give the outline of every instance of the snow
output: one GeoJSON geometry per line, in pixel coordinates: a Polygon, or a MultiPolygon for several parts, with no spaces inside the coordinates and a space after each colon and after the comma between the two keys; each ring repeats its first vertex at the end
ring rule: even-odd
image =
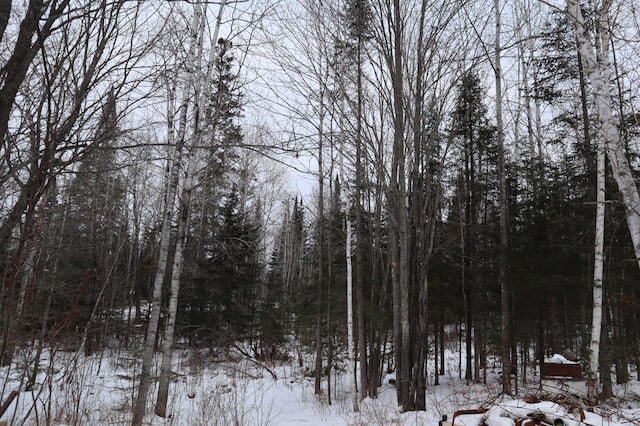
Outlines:
{"type": "Polygon", "coordinates": [[[492,407],[487,413],[485,417],[487,424],[495,425],[497,426],[501,424],[506,425],[505,419],[509,420],[510,424],[514,425],[516,420],[531,417],[533,416],[549,424],[556,424],[556,420],[562,420],[565,426],[577,426],[581,421],[573,415],[572,415],[564,408],[558,404],[548,401],[537,403],[527,403],[521,400],[512,400],[492,407]],[[503,418],[502,423],[498,421],[503,418]]]}
{"type": "MultiPolygon", "coordinates": [[[[395,388],[388,383],[392,375],[385,377],[377,399],[368,398],[361,402],[358,414],[352,411],[349,381],[343,374],[332,378],[332,404],[328,406],[326,395],[314,396],[314,383],[308,372],[313,363],[312,355],[303,356],[304,366],[299,367],[297,358],[268,366],[277,375],[276,379],[260,365],[237,356],[226,359],[215,359],[206,353],[190,350],[175,350],[168,408],[169,418],[160,418],[152,414],[156,391],[152,386],[144,425],[309,425],[419,425],[436,426],[444,414],[451,420],[456,410],[485,407],[490,409],[484,414],[464,415],[456,418],[456,424],[468,426],[477,425],[483,420],[488,426],[514,426],[517,420],[536,414],[550,424],[561,418],[565,426],[589,425],[594,426],[611,426],[640,424],[640,382],[634,381],[622,387],[616,387],[619,409],[612,406],[596,407],[593,413],[584,411],[584,421],[580,423],[580,413],[550,401],[524,402],[524,395],[539,395],[539,384],[532,375],[529,386],[519,383],[519,396],[515,399],[500,395],[499,368],[489,368],[487,385],[467,383],[460,378],[457,355],[452,353],[445,376],[440,376],[440,386],[427,386],[427,411],[403,413],[397,406],[395,388]]],[[[12,390],[22,390],[1,419],[15,425],[51,424],[56,425],[130,425],[132,404],[138,379],[134,374],[140,367],[139,354],[122,351],[109,351],[89,357],[74,353],[46,351],[40,361],[37,385],[30,391],[25,391],[23,385],[30,370],[25,368],[33,359],[33,352],[23,348],[13,366],[0,369],[3,402],[12,390]]],[[[326,377],[322,386],[326,391],[326,377]]]]}
{"type": "Polygon", "coordinates": [[[553,356],[549,358],[545,358],[544,362],[546,363],[557,364],[578,364],[581,362],[575,361],[571,361],[566,358],[562,355],[558,354],[554,354],[553,356]]]}

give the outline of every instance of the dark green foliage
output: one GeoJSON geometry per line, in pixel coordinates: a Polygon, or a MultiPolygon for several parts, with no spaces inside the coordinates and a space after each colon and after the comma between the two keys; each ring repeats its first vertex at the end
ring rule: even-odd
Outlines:
{"type": "Polygon", "coordinates": [[[273,299],[277,298],[281,313],[280,317],[284,323],[289,324],[295,327],[309,327],[313,320],[315,302],[312,293],[308,291],[311,283],[311,265],[309,255],[310,239],[305,216],[303,202],[296,197],[292,206],[284,205],[284,217],[272,252],[268,275],[269,297],[273,299]]]}
{"type": "Polygon", "coordinates": [[[578,79],[578,58],[575,37],[572,26],[565,13],[556,12],[552,14],[551,21],[546,23],[542,34],[540,50],[543,54],[539,55],[534,61],[536,77],[532,89],[531,95],[546,102],[557,102],[569,93],[563,90],[570,84],[578,79]]]}
{"type": "Polygon", "coordinates": [[[259,227],[251,221],[247,213],[242,212],[242,207],[239,203],[237,188],[233,187],[219,213],[218,222],[214,225],[212,240],[204,243],[206,250],[203,257],[186,275],[180,298],[178,320],[190,342],[195,345],[207,345],[233,342],[247,336],[247,332],[254,318],[254,308],[256,304],[256,296],[262,271],[258,260],[259,236],[259,227]]]}
{"type": "MultiPolygon", "coordinates": [[[[238,146],[243,138],[241,129],[238,123],[242,113],[242,100],[243,96],[237,85],[237,75],[234,70],[235,58],[232,51],[233,47],[232,41],[220,38],[217,47],[219,51],[214,64],[214,72],[212,84],[212,90],[213,96],[209,101],[205,115],[207,124],[214,129],[213,146],[223,145],[230,146],[238,146]]],[[[224,154],[223,150],[217,154],[224,154]]]]}
{"type": "Polygon", "coordinates": [[[373,14],[372,8],[369,0],[348,0],[346,6],[345,15],[346,25],[350,38],[361,44],[372,38],[372,31],[371,29],[373,14]]]}
{"type": "Polygon", "coordinates": [[[77,171],[68,188],[65,201],[61,206],[63,213],[60,241],[65,250],[57,253],[55,265],[57,284],[53,290],[51,311],[52,319],[59,333],[81,338],[83,329],[87,328],[86,352],[90,353],[98,349],[97,342],[111,310],[128,302],[127,297],[129,288],[126,276],[130,235],[127,222],[125,184],[117,166],[116,151],[115,99],[110,95],[105,105],[104,114],[99,137],[109,138],[108,142],[90,152],[80,163],[77,171]],[[90,320],[95,309],[95,319],[90,320]]]}

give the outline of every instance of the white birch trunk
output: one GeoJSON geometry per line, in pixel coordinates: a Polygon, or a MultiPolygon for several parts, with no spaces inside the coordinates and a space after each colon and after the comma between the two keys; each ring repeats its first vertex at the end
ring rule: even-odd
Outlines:
{"type": "MultiPolygon", "coordinates": [[[[155,345],[155,341],[159,323],[162,297],[162,288],[168,259],[171,222],[179,180],[179,172],[182,161],[182,151],[184,147],[188,105],[195,74],[193,66],[191,66],[185,79],[185,85],[183,91],[183,97],[181,102],[178,132],[170,174],[170,178],[166,189],[162,225],[160,237],[159,257],[153,287],[151,311],[146,337],[138,393],[133,411],[132,426],[141,426],[145,413],[148,394],[150,386],[151,370],[155,345]]],[[[197,43],[198,30],[202,23],[202,9],[199,3],[195,8],[193,24],[191,29],[189,53],[189,64],[193,65],[195,61],[195,51],[197,43]]]]}
{"type": "Polygon", "coordinates": [[[348,355],[347,353],[348,374],[351,378],[352,382],[352,394],[353,408],[354,412],[358,412],[359,408],[357,384],[354,355],[355,351],[354,336],[353,311],[353,287],[352,264],[352,249],[351,245],[352,229],[350,214],[350,203],[345,184],[343,192],[343,197],[345,197],[346,221],[346,260],[347,282],[347,317],[348,339],[348,355]]]}
{"type": "MultiPolygon", "coordinates": [[[[358,412],[359,408],[357,383],[354,354],[355,355],[354,331],[353,314],[353,283],[352,260],[352,241],[351,204],[347,184],[344,171],[343,157],[341,155],[340,164],[340,172],[342,183],[342,191],[341,196],[342,200],[345,205],[346,225],[346,273],[347,321],[348,340],[347,351],[347,373],[352,381],[352,394],[353,408],[354,412],[358,412]]],[[[344,140],[342,146],[341,152],[344,152],[344,140]]]]}
{"type": "MultiPolygon", "coordinates": [[[[602,126],[598,132],[597,161],[596,171],[597,181],[596,196],[597,200],[595,232],[593,299],[591,336],[589,344],[589,370],[587,380],[587,397],[593,401],[597,397],[599,378],[599,356],[603,309],[602,301],[603,297],[604,238],[605,230],[606,172],[605,168],[606,156],[606,135],[602,126]]],[[[610,81],[610,65],[608,59],[608,48],[609,44],[607,15],[606,11],[600,22],[595,44],[596,55],[602,65],[602,74],[604,82],[610,81]]]]}
{"type": "Polygon", "coordinates": [[[594,263],[593,303],[591,337],[589,347],[589,369],[587,383],[588,399],[593,400],[597,395],[598,385],[599,355],[603,307],[602,303],[603,289],[604,238],[605,226],[605,154],[606,144],[604,136],[602,131],[598,138],[597,161],[597,201],[594,263]]]}
{"type": "Polygon", "coordinates": [[[169,306],[167,314],[164,335],[161,366],[157,398],[155,408],[155,415],[162,417],[166,417],[166,408],[168,397],[169,382],[171,373],[172,357],[172,349],[174,341],[174,336],[180,286],[180,280],[183,269],[184,259],[183,252],[187,238],[190,206],[191,196],[194,185],[195,166],[196,162],[192,157],[188,161],[188,169],[180,201],[177,237],[170,286],[170,291],[169,306]]]}
{"type": "Polygon", "coordinates": [[[353,279],[352,256],[352,238],[351,205],[347,181],[344,168],[345,142],[346,127],[344,121],[346,96],[344,87],[344,83],[341,79],[340,84],[341,88],[340,99],[341,103],[340,108],[340,122],[339,124],[341,133],[340,140],[340,155],[339,172],[342,185],[340,197],[345,206],[346,232],[346,245],[345,249],[346,265],[346,285],[347,307],[347,374],[350,378],[352,389],[352,400],[354,412],[358,412],[359,408],[355,356],[354,328],[353,317],[353,279]]]}
{"type": "MultiPolygon", "coordinates": [[[[640,196],[621,142],[620,135],[612,113],[611,98],[611,92],[609,81],[606,77],[609,73],[608,46],[603,43],[600,58],[596,53],[593,44],[589,38],[585,29],[584,18],[576,0],[567,0],[567,13],[573,22],[576,33],[579,51],[584,61],[588,77],[591,83],[597,109],[598,116],[606,144],[606,153],[609,159],[613,175],[623,199],[626,210],[626,218],[637,262],[640,267],[640,196]]],[[[609,14],[604,5],[601,12],[605,18],[600,20],[600,26],[607,22],[605,17],[609,14]]],[[[605,38],[610,28],[600,28],[600,32],[605,38]]]]}
{"type": "Polygon", "coordinates": [[[595,48],[588,38],[579,4],[574,0],[567,0],[568,15],[572,18],[576,32],[579,50],[585,63],[585,67],[593,88],[600,124],[597,154],[597,201],[594,262],[593,303],[591,337],[589,347],[588,397],[593,400],[597,395],[599,379],[598,375],[600,343],[603,309],[604,220],[605,210],[605,162],[608,155],[614,177],[621,193],[626,209],[628,226],[637,260],[640,266],[640,197],[632,175],[628,160],[625,155],[619,132],[613,117],[611,104],[609,48],[609,25],[608,21],[610,2],[606,1],[602,6],[597,32],[599,37],[596,41],[595,48]]]}
{"type": "MultiPolygon", "coordinates": [[[[157,398],[154,413],[161,417],[166,417],[166,409],[172,361],[172,350],[175,337],[175,328],[181,280],[184,262],[183,252],[187,239],[191,197],[195,184],[194,180],[196,172],[197,157],[192,151],[187,160],[188,166],[182,193],[180,198],[178,228],[170,286],[170,295],[164,335],[161,366],[157,398]]],[[[196,112],[193,125],[195,149],[201,145],[203,133],[202,128],[204,124],[203,116],[206,102],[210,94],[209,86],[204,86],[201,79],[196,86],[196,112]]],[[[222,14],[226,1],[223,0],[220,4],[213,35],[211,37],[211,42],[206,81],[211,81],[216,52],[215,44],[218,39],[219,28],[221,24],[222,14]]],[[[198,46],[198,57],[202,58],[204,25],[201,25],[198,46]]],[[[218,110],[213,120],[217,120],[218,110]]]]}

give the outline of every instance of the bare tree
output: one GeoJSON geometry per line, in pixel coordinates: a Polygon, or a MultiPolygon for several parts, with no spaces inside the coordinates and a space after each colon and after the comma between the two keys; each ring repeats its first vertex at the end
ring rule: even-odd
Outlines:
{"type": "Polygon", "coordinates": [[[589,348],[589,367],[587,379],[587,395],[590,400],[594,400],[597,396],[598,386],[598,374],[600,363],[600,339],[602,326],[603,304],[604,247],[605,233],[605,221],[606,183],[605,165],[606,159],[605,148],[606,140],[604,135],[601,131],[598,136],[597,159],[597,190],[595,226],[595,243],[593,279],[593,300],[591,334],[589,348]]]}
{"type": "MultiPolygon", "coordinates": [[[[102,101],[110,91],[114,99],[130,96],[142,80],[134,70],[146,53],[155,36],[155,31],[144,41],[139,39],[141,5],[122,1],[80,2],[70,9],[68,1],[43,2],[34,0],[28,4],[16,38],[8,37],[14,27],[8,24],[2,35],[14,42],[13,50],[0,74],[0,190],[8,196],[0,229],[0,261],[3,285],[0,297],[7,308],[2,346],[7,344],[9,323],[16,320],[11,304],[24,260],[28,257],[29,247],[38,236],[38,206],[54,186],[58,177],[91,152],[113,138],[113,129],[100,128],[102,101]],[[130,48],[139,41],[139,48],[130,48]]],[[[129,113],[133,103],[124,102],[119,108],[119,118],[129,113]]]]}
{"type": "MultiPolygon", "coordinates": [[[[609,47],[608,38],[602,43],[599,55],[585,28],[585,21],[579,3],[574,0],[567,0],[567,7],[566,12],[572,21],[576,34],[579,52],[582,56],[592,88],[599,120],[604,132],[606,140],[606,151],[614,178],[621,193],[627,214],[626,219],[634,249],[636,259],[640,267],[640,195],[636,186],[615,119],[612,111],[611,100],[611,89],[605,76],[610,75],[610,71],[606,70],[610,65],[608,58],[609,47]]],[[[605,1],[598,10],[601,18],[596,22],[599,27],[597,33],[606,36],[610,30],[608,26],[608,15],[611,1],[605,1]]]]}
{"type": "MultiPolygon", "coordinates": [[[[186,242],[190,213],[191,196],[194,188],[197,162],[193,151],[186,159],[187,169],[179,204],[178,226],[171,280],[169,303],[163,343],[162,358],[157,400],[155,407],[155,414],[161,417],[166,417],[166,408],[171,370],[172,353],[180,287],[180,282],[184,261],[183,254],[186,242]]],[[[207,69],[204,80],[200,79],[196,86],[195,111],[192,133],[196,149],[202,145],[203,138],[205,131],[216,127],[217,118],[220,114],[219,110],[214,111],[208,126],[205,120],[205,112],[207,108],[207,101],[213,96],[210,83],[212,76],[217,50],[214,44],[218,39],[223,10],[227,1],[223,0],[220,4],[211,40],[209,61],[206,65],[207,69]]],[[[201,31],[198,47],[198,57],[202,57],[203,40],[201,31]]],[[[219,54],[224,55],[224,46],[219,54]]]]}
{"type": "Polygon", "coordinates": [[[172,162],[164,200],[162,226],[160,237],[159,257],[154,280],[151,311],[147,330],[142,363],[142,368],[136,401],[133,410],[132,425],[137,426],[142,424],[145,412],[151,377],[151,368],[159,324],[162,301],[162,289],[167,267],[170,242],[170,231],[177,191],[180,179],[180,170],[183,164],[182,155],[186,142],[187,120],[187,114],[192,95],[192,89],[196,76],[195,57],[200,39],[199,35],[204,28],[202,4],[198,2],[194,5],[193,20],[189,30],[190,37],[187,61],[188,65],[178,114],[179,114],[178,130],[174,141],[168,141],[174,145],[172,162]]]}
{"type": "Polygon", "coordinates": [[[500,263],[501,313],[501,349],[503,368],[503,392],[511,395],[511,373],[512,369],[511,346],[510,291],[508,277],[508,233],[507,188],[505,164],[504,131],[502,105],[502,92],[501,37],[500,0],[494,0],[494,4],[496,20],[496,32],[495,36],[493,69],[495,74],[496,98],[496,119],[498,146],[498,174],[500,195],[499,200],[500,222],[500,263]]]}

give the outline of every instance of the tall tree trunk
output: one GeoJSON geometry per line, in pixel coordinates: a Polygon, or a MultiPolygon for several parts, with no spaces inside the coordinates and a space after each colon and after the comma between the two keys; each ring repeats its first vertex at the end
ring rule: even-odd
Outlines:
{"type": "Polygon", "coordinates": [[[156,403],[154,412],[157,416],[166,417],[166,409],[168,398],[168,394],[172,360],[172,353],[179,296],[181,275],[183,270],[184,260],[184,249],[187,238],[189,218],[191,196],[194,185],[195,166],[196,162],[194,157],[187,159],[188,165],[188,169],[184,185],[180,199],[177,236],[170,283],[169,305],[165,325],[162,353],[162,358],[156,403]]]}
{"type": "Polygon", "coordinates": [[[141,426],[145,413],[148,394],[150,386],[151,373],[156,337],[158,331],[162,298],[162,289],[168,261],[171,225],[177,190],[180,178],[179,172],[182,166],[182,153],[185,143],[185,137],[187,122],[187,113],[191,94],[191,90],[195,77],[195,54],[198,42],[203,13],[201,5],[198,1],[194,8],[194,15],[190,37],[190,44],[188,54],[188,61],[191,66],[185,81],[181,103],[177,138],[175,142],[174,156],[170,172],[170,178],[166,188],[160,240],[159,255],[153,287],[151,311],[146,336],[138,392],[133,411],[132,426],[141,426]]]}
{"type": "Polygon", "coordinates": [[[316,328],[315,335],[316,353],[314,379],[314,391],[316,395],[321,394],[322,365],[323,353],[323,336],[322,329],[323,305],[322,301],[323,297],[324,273],[324,229],[325,225],[324,220],[324,181],[323,158],[323,142],[324,134],[323,130],[324,122],[324,90],[320,87],[320,103],[318,145],[318,217],[317,221],[318,235],[317,239],[318,249],[318,288],[316,301],[317,305],[316,318],[316,328]]]}
{"type": "MultiPolygon", "coordinates": [[[[383,245],[383,229],[382,216],[384,200],[384,190],[383,186],[386,171],[382,161],[375,164],[376,182],[374,195],[374,217],[371,250],[372,265],[370,302],[372,309],[376,309],[382,312],[387,309],[388,270],[390,266],[389,257],[385,257],[382,249],[383,245]]],[[[370,330],[370,356],[369,365],[370,369],[369,380],[369,395],[372,399],[377,397],[377,390],[381,382],[384,359],[382,340],[385,326],[384,315],[372,315],[370,330]]],[[[377,154],[378,158],[384,158],[384,138],[381,134],[377,139],[377,154]]],[[[381,114],[385,113],[381,110],[381,114]]]]}
{"type": "Polygon", "coordinates": [[[427,315],[428,297],[428,267],[433,243],[435,207],[429,203],[436,200],[431,196],[435,186],[431,178],[432,170],[429,166],[431,158],[430,146],[424,140],[428,138],[424,133],[424,100],[425,92],[423,83],[425,72],[425,25],[427,1],[421,1],[418,35],[415,101],[413,122],[414,153],[411,190],[412,206],[411,210],[415,244],[414,262],[416,266],[413,281],[417,287],[417,323],[413,354],[413,379],[412,383],[414,404],[416,410],[426,410],[426,398],[425,391],[427,383],[426,361],[428,350],[428,319],[427,315]]]}
{"type": "Polygon", "coordinates": [[[495,55],[494,67],[496,92],[496,116],[498,147],[499,208],[500,216],[500,228],[499,271],[501,294],[501,349],[503,368],[503,393],[511,395],[511,370],[512,364],[510,347],[512,330],[510,315],[510,288],[508,280],[508,231],[507,186],[505,165],[504,130],[502,111],[502,92],[501,47],[500,34],[501,30],[500,7],[500,0],[494,0],[494,4],[496,16],[495,55]]]}
{"type": "MultiPolygon", "coordinates": [[[[327,369],[327,404],[332,405],[332,398],[331,377],[333,365],[333,334],[331,310],[332,310],[331,298],[333,277],[333,267],[332,244],[333,240],[332,236],[332,232],[328,232],[327,235],[328,258],[327,267],[327,288],[326,325],[326,334],[328,338],[327,369]]],[[[330,178],[329,183],[329,198],[334,201],[332,180],[330,178]]],[[[333,176],[333,155],[330,156],[329,176],[333,176]]]]}
{"type": "MultiPolygon", "coordinates": [[[[599,120],[604,132],[606,141],[606,151],[614,178],[621,194],[626,210],[626,219],[634,249],[636,260],[640,267],[640,198],[620,136],[617,125],[612,112],[610,83],[604,76],[609,74],[608,45],[602,44],[602,54],[598,57],[585,29],[584,18],[578,2],[574,0],[567,0],[567,14],[573,23],[577,38],[579,52],[582,56],[589,79],[591,83],[599,120]]],[[[602,25],[608,24],[608,9],[611,1],[607,1],[602,6],[600,12],[601,18],[598,22],[600,29],[599,33],[604,36],[608,35],[609,28],[602,25]]]]}
{"type": "MultiPolygon", "coordinates": [[[[351,242],[352,234],[352,227],[350,215],[350,207],[349,196],[345,195],[347,217],[346,220],[346,248],[347,300],[347,312],[348,352],[347,359],[348,369],[347,367],[348,374],[352,380],[352,388],[353,408],[354,412],[359,412],[359,407],[356,373],[355,364],[355,350],[354,333],[353,310],[353,276],[351,254],[352,246],[351,242]]],[[[343,192],[346,193],[346,188],[343,192]]]]}
{"type": "Polygon", "coordinates": [[[390,17],[394,39],[390,63],[393,97],[393,137],[392,166],[390,184],[389,210],[392,217],[391,234],[393,299],[394,309],[394,335],[397,376],[396,382],[398,402],[404,411],[413,409],[413,403],[410,399],[409,390],[411,382],[411,372],[410,355],[411,345],[409,309],[409,264],[408,223],[406,208],[405,155],[404,131],[405,127],[404,118],[404,104],[402,44],[403,23],[399,0],[394,0],[390,17]]]}
{"type": "Polygon", "coordinates": [[[362,133],[363,109],[362,46],[363,42],[362,37],[359,33],[357,43],[357,105],[356,130],[355,199],[355,225],[356,245],[355,249],[356,261],[356,287],[358,338],[358,346],[360,365],[360,384],[361,400],[367,397],[369,388],[368,381],[368,363],[366,340],[364,306],[363,283],[363,266],[364,236],[362,220],[362,197],[363,181],[362,148],[362,133]]]}
{"type": "Polygon", "coordinates": [[[596,178],[596,200],[595,233],[595,242],[593,280],[593,300],[591,334],[589,345],[589,366],[587,380],[587,395],[590,401],[597,400],[598,384],[598,374],[600,363],[600,339],[601,335],[603,307],[602,303],[603,295],[603,280],[605,225],[606,177],[605,164],[606,137],[602,127],[598,135],[596,178]]]}
{"type": "Polygon", "coordinates": [[[348,186],[345,181],[343,165],[341,159],[341,172],[343,184],[342,189],[342,200],[345,206],[346,222],[346,245],[345,252],[346,260],[346,287],[347,309],[347,373],[352,386],[351,390],[353,407],[354,412],[359,412],[359,405],[355,363],[354,321],[353,320],[353,279],[352,256],[352,232],[351,209],[350,197],[348,193],[348,186]]]}
{"type": "Polygon", "coordinates": [[[352,387],[352,400],[354,413],[359,411],[358,387],[356,373],[353,310],[353,279],[352,256],[352,241],[351,198],[344,168],[345,139],[344,104],[346,97],[344,83],[341,81],[341,101],[343,105],[341,109],[340,121],[341,139],[340,169],[341,189],[341,200],[345,207],[346,233],[345,237],[346,241],[345,247],[346,267],[346,289],[347,311],[347,373],[350,379],[352,387]]]}

